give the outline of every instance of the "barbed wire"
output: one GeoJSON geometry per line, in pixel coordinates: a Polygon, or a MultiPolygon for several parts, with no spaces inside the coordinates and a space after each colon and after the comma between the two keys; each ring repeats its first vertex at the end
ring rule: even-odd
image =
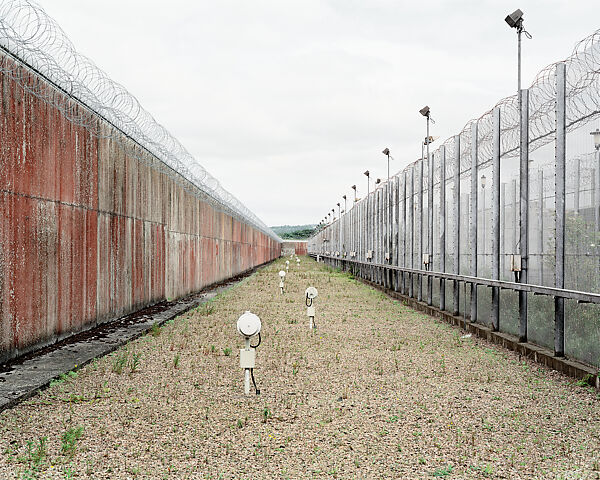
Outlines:
{"type": "Polygon", "coordinates": [[[61,111],[69,121],[88,130],[91,134],[99,138],[108,138],[118,143],[129,155],[155,167],[167,175],[189,192],[198,196],[215,208],[251,225],[277,241],[282,240],[252,212],[235,197],[221,186],[220,182],[203,167],[168,130],[156,121],[153,117],[126,88],[113,80],[87,57],[79,53],[57,23],[34,0],[0,0],[0,47],[6,55],[0,55],[0,72],[14,80],[27,92],[41,99],[61,111]],[[59,94],[43,82],[32,82],[29,69],[42,76],[58,90],[59,94]],[[159,159],[162,164],[154,162],[147,153],[159,159]],[[75,102],[86,108],[73,108],[75,102]]]}

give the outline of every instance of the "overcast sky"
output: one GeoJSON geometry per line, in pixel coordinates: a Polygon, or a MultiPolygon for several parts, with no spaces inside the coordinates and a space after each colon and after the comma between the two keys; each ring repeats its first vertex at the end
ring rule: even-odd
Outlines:
{"type": "Polygon", "coordinates": [[[499,99],[516,92],[516,32],[505,24],[504,17],[518,7],[525,12],[525,27],[534,37],[523,42],[523,86],[528,86],[541,68],[570,54],[575,44],[599,28],[598,0],[520,0],[516,2],[481,0],[422,0],[418,1],[354,0],[218,0],[120,1],[40,0],[45,10],[59,23],[77,48],[126,88],[232,193],[269,225],[316,223],[346,194],[351,197],[350,185],[357,183],[360,197],[366,192],[366,177],[361,173],[368,168],[374,177],[386,177],[386,158],[380,151],[389,146],[393,156],[392,171],[396,172],[420,156],[420,142],[425,135],[425,122],[417,110],[428,104],[436,121],[431,134],[441,136],[437,143],[459,132],[467,121],[489,110],[499,99]]]}

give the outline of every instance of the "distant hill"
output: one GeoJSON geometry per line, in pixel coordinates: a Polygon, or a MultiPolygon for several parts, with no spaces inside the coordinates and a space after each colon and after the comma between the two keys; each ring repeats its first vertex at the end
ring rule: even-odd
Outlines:
{"type": "Polygon", "coordinates": [[[305,225],[292,225],[276,226],[270,227],[273,231],[283,239],[307,239],[314,233],[316,225],[314,224],[309,224],[305,225]]]}

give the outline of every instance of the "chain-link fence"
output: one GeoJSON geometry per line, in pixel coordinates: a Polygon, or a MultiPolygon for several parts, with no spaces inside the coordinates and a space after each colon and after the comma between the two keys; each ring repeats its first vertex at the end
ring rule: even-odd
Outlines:
{"type": "Polygon", "coordinates": [[[579,43],[571,56],[542,70],[529,89],[522,90],[522,108],[517,95],[503,99],[491,110],[468,123],[459,134],[449,139],[429,156],[411,164],[324,228],[309,241],[309,253],[319,253],[342,266],[359,266],[359,273],[420,300],[538,344],[595,365],[600,365],[600,154],[591,132],[599,126],[600,102],[600,30],[579,43]]]}
{"type": "Polygon", "coordinates": [[[121,85],[112,80],[88,58],[77,52],[58,24],[35,2],[28,0],[0,0],[0,47],[6,55],[0,62],[0,72],[17,82],[22,88],[60,110],[73,124],[84,127],[97,137],[107,137],[119,143],[129,156],[145,161],[147,155],[140,155],[138,149],[130,142],[122,142],[121,131],[141,148],[161,161],[151,165],[172,178],[191,193],[199,196],[214,207],[256,228],[279,242],[280,238],[252,212],[220,185],[219,181],[204,169],[180,143],[141,106],[138,100],[121,85]],[[24,63],[66,95],[58,95],[44,82],[28,82],[21,68],[24,63]],[[119,132],[103,127],[97,116],[114,126],[119,132]],[[72,100],[82,103],[85,109],[73,109],[71,105],[72,100]]]}

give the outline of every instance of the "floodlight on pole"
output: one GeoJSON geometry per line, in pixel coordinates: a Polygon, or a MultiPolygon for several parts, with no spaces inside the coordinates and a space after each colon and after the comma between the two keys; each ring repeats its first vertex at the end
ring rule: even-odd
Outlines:
{"type": "Polygon", "coordinates": [[[354,203],[358,202],[357,201],[357,187],[356,185],[352,185],[351,187],[354,191],[354,203]]]}
{"type": "Polygon", "coordinates": [[[345,205],[344,211],[347,211],[347,199],[346,195],[343,195],[342,197],[344,201],[344,207],[345,205]]]}
{"type": "Polygon", "coordinates": [[[368,170],[364,172],[364,175],[367,176],[368,190],[367,198],[369,196],[370,192],[370,173],[368,170]]]}
{"type": "Polygon", "coordinates": [[[389,148],[386,147],[382,152],[383,154],[387,156],[387,161],[388,159],[387,166],[387,175],[388,181],[389,183],[390,175],[390,165],[389,163],[391,158],[393,161],[393,157],[391,157],[389,148]]]}
{"type": "Polygon", "coordinates": [[[519,8],[505,18],[505,22],[509,25],[510,28],[514,28],[517,30],[518,38],[518,95],[519,111],[521,111],[521,34],[524,33],[528,39],[532,38],[531,34],[524,29],[523,22],[523,13],[519,8]]]}
{"type": "Polygon", "coordinates": [[[341,207],[340,202],[337,203],[338,209],[338,218],[341,218],[341,207]]]}

